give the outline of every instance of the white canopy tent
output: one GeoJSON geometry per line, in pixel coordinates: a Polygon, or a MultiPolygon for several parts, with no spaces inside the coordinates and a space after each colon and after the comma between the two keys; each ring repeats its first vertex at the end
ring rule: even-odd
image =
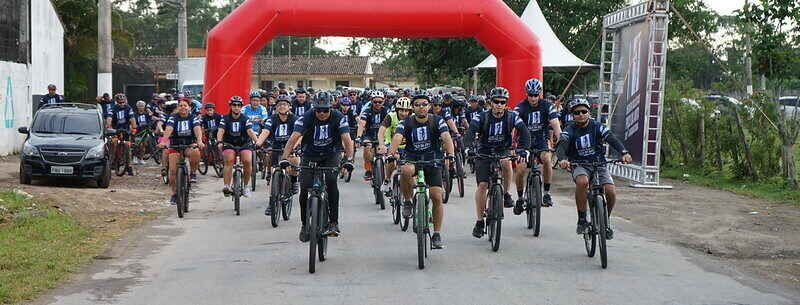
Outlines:
{"type": "MultiPolygon", "coordinates": [[[[545,72],[568,72],[577,70],[579,67],[583,70],[596,69],[600,66],[584,62],[582,59],[577,57],[568,49],[563,44],[553,31],[543,14],[538,4],[537,0],[531,0],[521,16],[522,21],[533,31],[540,40],[541,44],[542,57],[542,64],[545,72]]],[[[473,68],[480,69],[495,69],[498,64],[494,55],[490,55],[483,61],[473,68]]]]}

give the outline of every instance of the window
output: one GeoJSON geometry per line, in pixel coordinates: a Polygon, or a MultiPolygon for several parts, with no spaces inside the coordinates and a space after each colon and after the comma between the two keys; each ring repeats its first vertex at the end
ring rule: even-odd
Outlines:
{"type": "Polygon", "coordinates": [[[23,9],[23,5],[27,7],[26,1],[22,0],[4,0],[0,2],[0,32],[0,61],[9,61],[21,63],[27,63],[27,45],[21,46],[21,35],[24,34],[20,26],[28,22],[22,18],[20,13],[23,9]]]}
{"type": "Polygon", "coordinates": [[[304,88],[304,82],[302,80],[298,80],[297,83],[296,89],[297,88],[304,88]]]}
{"type": "Polygon", "coordinates": [[[295,88],[309,88],[313,87],[313,83],[312,80],[298,80],[297,83],[297,87],[295,88]]]}
{"type": "Polygon", "coordinates": [[[40,114],[37,114],[32,130],[35,133],[78,134],[96,135],[101,133],[100,125],[96,114],[67,114],[54,111],[40,114]]]}
{"type": "Polygon", "coordinates": [[[272,90],[272,89],[274,86],[274,82],[271,80],[262,80],[261,83],[260,88],[266,90],[272,90]]]}
{"type": "Polygon", "coordinates": [[[343,86],[344,87],[350,87],[350,81],[336,81],[335,83],[335,87],[343,86]]]}

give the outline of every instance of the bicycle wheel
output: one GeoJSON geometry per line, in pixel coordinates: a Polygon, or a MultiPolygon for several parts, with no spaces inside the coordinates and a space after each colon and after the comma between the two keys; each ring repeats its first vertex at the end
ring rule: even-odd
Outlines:
{"type": "Polygon", "coordinates": [[[283,184],[281,192],[281,197],[283,201],[281,205],[284,220],[287,221],[289,220],[292,212],[293,201],[293,197],[291,194],[292,190],[291,189],[291,182],[286,175],[284,175],[283,184]]]}
{"type": "Polygon", "coordinates": [[[211,156],[212,154],[212,158],[211,162],[216,174],[218,178],[222,178],[223,176],[223,172],[224,166],[219,151],[215,146],[214,148],[213,146],[211,156]]]}
{"type": "Polygon", "coordinates": [[[489,217],[493,218],[490,235],[494,238],[491,239],[492,245],[492,250],[496,253],[499,249],[501,237],[502,225],[503,194],[500,185],[495,185],[491,193],[491,216],[489,217]]]}
{"type": "MultiPolygon", "coordinates": [[[[583,234],[585,247],[588,257],[593,257],[596,252],[596,244],[597,238],[596,231],[594,227],[594,222],[591,222],[587,233],[583,234]]],[[[588,210],[590,219],[594,219],[594,215],[597,213],[594,210],[594,205],[591,197],[589,200],[589,208],[588,210]]]]}
{"type": "Polygon", "coordinates": [[[317,197],[311,197],[308,201],[307,210],[310,214],[307,220],[309,239],[309,272],[314,274],[315,270],[317,250],[317,246],[319,239],[320,228],[318,227],[319,221],[319,211],[318,206],[319,202],[317,197]]]}
{"type": "Polygon", "coordinates": [[[530,194],[531,196],[528,202],[528,209],[526,209],[528,213],[528,228],[534,230],[533,235],[538,237],[540,233],[541,225],[541,209],[543,200],[542,185],[543,187],[541,175],[536,175],[531,178],[531,183],[533,188],[530,194]]]}
{"type": "Polygon", "coordinates": [[[251,191],[256,191],[256,184],[258,168],[258,155],[257,153],[253,153],[252,155],[251,153],[251,169],[250,182],[251,191]]]}
{"type": "Polygon", "coordinates": [[[179,219],[184,217],[184,207],[183,207],[185,203],[186,197],[184,193],[186,190],[182,184],[187,183],[186,178],[185,168],[181,167],[178,167],[176,177],[176,205],[179,219]]]}
{"type": "Polygon", "coordinates": [[[152,134],[148,134],[145,138],[145,142],[143,159],[145,160],[149,160],[153,155],[156,151],[155,146],[155,140],[152,136],[152,134]]]}
{"type": "Polygon", "coordinates": [[[449,167],[448,169],[446,165],[442,170],[442,178],[443,182],[442,182],[444,190],[443,201],[443,203],[448,203],[451,191],[452,191],[452,186],[453,178],[451,177],[449,167]]]}
{"type": "Polygon", "coordinates": [[[208,171],[209,165],[209,157],[210,147],[207,146],[202,152],[201,158],[202,164],[203,162],[202,166],[199,166],[198,170],[202,175],[206,175],[208,171]]]}
{"type": "Polygon", "coordinates": [[[155,150],[154,151],[152,154],[152,158],[155,163],[159,165],[161,164],[161,161],[163,149],[159,148],[155,150]]]}
{"type": "MultiPolygon", "coordinates": [[[[328,241],[328,236],[326,235],[320,234],[320,238],[319,242],[317,246],[318,258],[321,263],[326,260],[327,249],[328,241]]],[[[327,202],[320,201],[319,214],[319,223],[318,227],[322,229],[327,228],[328,224],[328,207],[327,202]]]]}
{"type": "Polygon", "coordinates": [[[383,160],[380,158],[376,158],[373,169],[374,174],[373,179],[373,189],[377,204],[379,205],[381,210],[385,210],[385,198],[383,192],[381,191],[381,187],[383,183],[384,179],[384,173],[383,160]]]}
{"type": "Polygon", "coordinates": [[[464,188],[464,178],[465,174],[464,171],[463,156],[459,152],[455,157],[457,181],[458,186],[459,198],[463,198],[465,193],[464,188]]]}
{"type": "Polygon", "coordinates": [[[116,145],[115,154],[116,155],[115,162],[116,162],[115,167],[115,174],[120,177],[125,174],[126,164],[126,155],[127,149],[125,149],[125,145],[120,142],[116,145]]]}
{"type": "Polygon", "coordinates": [[[239,169],[235,169],[233,177],[233,185],[234,191],[233,193],[234,209],[237,216],[240,215],[240,198],[242,194],[243,190],[242,181],[242,171],[239,169]]]}
{"type": "MultiPolygon", "coordinates": [[[[185,191],[184,194],[184,206],[183,204],[184,213],[188,213],[189,211],[189,197],[191,190],[191,185],[193,184],[189,183],[185,183],[184,186],[185,191]]],[[[189,171],[186,165],[183,165],[184,173],[186,173],[184,177],[186,182],[190,181],[188,175],[189,171]]]]}
{"type": "Polygon", "coordinates": [[[414,202],[416,210],[414,221],[414,229],[417,235],[418,257],[418,269],[425,269],[425,259],[427,248],[427,234],[426,230],[427,222],[427,211],[426,204],[427,198],[426,194],[419,193],[415,195],[414,202]]]}
{"type": "Polygon", "coordinates": [[[607,268],[608,263],[607,260],[607,243],[606,245],[607,237],[607,223],[608,219],[607,216],[606,203],[605,198],[601,195],[597,195],[595,201],[595,209],[597,212],[594,218],[596,218],[595,223],[596,223],[595,228],[597,232],[597,238],[599,246],[601,262],[601,265],[603,269],[607,268]]]}
{"type": "Polygon", "coordinates": [[[270,188],[270,193],[268,201],[268,207],[270,210],[270,217],[271,223],[273,227],[277,227],[280,220],[280,215],[283,209],[279,207],[281,206],[280,199],[282,195],[281,190],[281,184],[282,173],[280,170],[276,170],[272,176],[273,182],[270,188]]]}
{"type": "Polygon", "coordinates": [[[393,224],[399,224],[401,220],[402,216],[402,201],[400,192],[399,175],[393,175],[392,180],[392,208],[393,224]]]}

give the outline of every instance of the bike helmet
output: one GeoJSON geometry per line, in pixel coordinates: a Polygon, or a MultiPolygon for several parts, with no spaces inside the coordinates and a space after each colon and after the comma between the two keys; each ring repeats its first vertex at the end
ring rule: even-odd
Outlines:
{"type": "Polygon", "coordinates": [[[169,100],[171,101],[166,101],[164,104],[164,109],[167,114],[171,114],[177,107],[178,106],[178,102],[174,100],[169,100]]]}
{"type": "Polygon", "coordinates": [[[286,86],[284,82],[280,81],[282,82],[278,82],[277,85],[277,87],[280,89],[285,89],[286,86]]]}
{"type": "Polygon", "coordinates": [[[477,102],[478,101],[478,97],[476,96],[471,96],[468,98],[467,99],[468,102],[473,102],[473,101],[477,102]]]}
{"type": "Polygon", "coordinates": [[[400,97],[397,101],[395,105],[395,108],[398,109],[406,109],[411,110],[412,108],[412,104],[411,99],[410,99],[406,97],[400,97]]]}
{"type": "Polygon", "coordinates": [[[506,89],[502,87],[494,87],[490,92],[489,97],[490,99],[501,98],[508,99],[509,97],[509,91],[506,89]]]}
{"type": "Polygon", "coordinates": [[[252,91],[249,96],[251,98],[255,98],[253,97],[260,98],[262,97],[261,92],[257,91],[252,91]]]}
{"type": "Polygon", "coordinates": [[[548,94],[546,99],[552,101],[554,101],[558,98],[554,95],[552,94],[548,94]]]}
{"type": "Polygon", "coordinates": [[[453,95],[450,93],[445,93],[442,95],[442,99],[444,100],[448,100],[453,99],[453,95]]]}
{"type": "Polygon", "coordinates": [[[210,103],[206,103],[204,107],[206,109],[215,109],[215,103],[209,102],[210,103]]]}
{"type": "Polygon", "coordinates": [[[320,91],[316,96],[313,107],[318,108],[330,108],[333,98],[330,93],[329,93],[325,91],[320,91]]]}
{"type": "Polygon", "coordinates": [[[456,107],[465,107],[467,104],[466,99],[462,96],[456,96],[454,97],[453,106],[456,107]]]}
{"type": "Polygon", "coordinates": [[[56,90],[56,85],[52,84],[49,84],[47,88],[49,90],[56,90]]]}
{"type": "Polygon", "coordinates": [[[289,102],[291,102],[291,98],[288,95],[282,94],[278,96],[277,101],[278,102],[284,101],[289,102]]]}
{"type": "Polygon", "coordinates": [[[443,98],[443,96],[441,95],[434,95],[430,101],[435,104],[440,103],[442,102],[443,98]]]}
{"type": "Polygon", "coordinates": [[[411,101],[412,103],[420,99],[424,99],[430,102],[431,99],[430,98],[428,94],[423,91],[424,92],[416,92],[412,98],[411,97],[411,101]]]}
{"type": "Polygon", "coordinates": [[[241,96],[232,96],[229,101],[229,105],[236,102],[241,103],[242,103],[243,105],[244,101],[241,96]]]}
{"type": "Polygon", "coordinates": [[[391,90],[387,90],[386,95],[386,97],[391,98],[393,98],[397,96],[397,93],[395,91],[391,90]]]}
{"type": "Polygon", "coordinates": [[[147,103],[141,100],[140,100],[139,101],[138,100],[136,104],[137,108],[139,106],[146,106],[147,104],[147,103]]]}
{"type": "Polygon", "coordinates": [[[351,104],[351,100],[347,97],[345,97],[340,100],[340,104],[345,105],[349,105],[351,104]]]}
{"type": "Polygon", "coordinates": [[[525,89],[528,96],[538,96],[541,94],[542,88],[542,84],[540,80],[533,78],[528,80],[527,80],[525,84],[525,89]]]}
{"type": "Polygon", "coordinates": [[[371,100],[375,98],[385,98],[385,96],[383,93],[383,92],[376,90],[372,90],[369,95],[369,99],[371,100]]]}
{"type": "Polygon", "coordinates": [[[578,98],[571,100],[569,103],[569,110],[572,111],[575,107],[580,106],[584,106],[588,109],[591,109],[591,106],[589,102],[585,99],[579,98],[578,98]]]}

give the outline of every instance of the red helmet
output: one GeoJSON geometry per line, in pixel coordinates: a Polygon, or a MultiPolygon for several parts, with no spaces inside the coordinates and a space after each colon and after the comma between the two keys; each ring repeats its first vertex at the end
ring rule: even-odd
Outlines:
{"type": "Polygon", "coordinates": [[[56,86],[53,84],[49,84],[47,88],[49,90],[56,90],[56,86]]]}

